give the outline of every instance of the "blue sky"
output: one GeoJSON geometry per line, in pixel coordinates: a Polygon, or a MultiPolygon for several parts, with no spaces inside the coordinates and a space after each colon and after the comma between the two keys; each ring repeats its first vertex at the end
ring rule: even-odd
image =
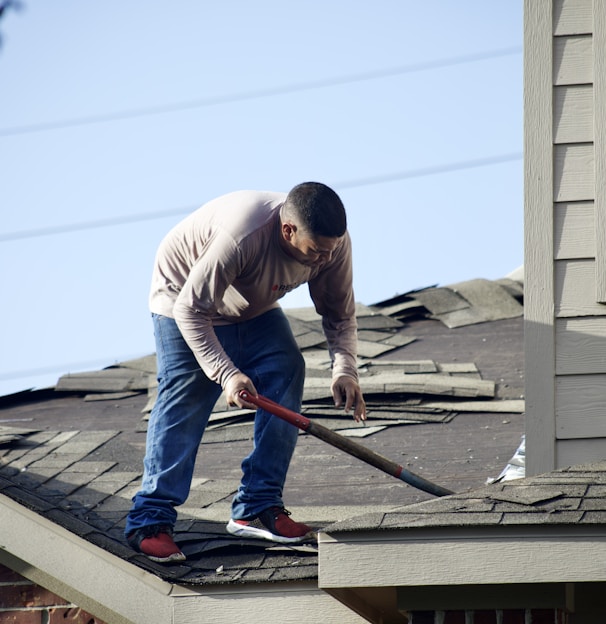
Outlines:
{"type": "MultiPolygon", "coordinates": [[[[0,177],[0,259],[3,281],[0,333],[0,394],[54,384],[61,374],[102,367],[154,351],[147,299],[152,262],[160,238],[186,213],[215,196],[237,189],[287,190],[300,181],[318,180],[333,186],[346,204],[353,243],[356,300],[368,305],[415,288],[482,277],[496,280],[523,263],[522,98],[522,3],[500,0],[390,0],[226,1],[214,2],[133,0],[94,2],[22,0],[22,11],[8,10],[0,22],[0,177]]],[[[285,308],[311,305],[305,286],[284,298],[285,308]]]]}

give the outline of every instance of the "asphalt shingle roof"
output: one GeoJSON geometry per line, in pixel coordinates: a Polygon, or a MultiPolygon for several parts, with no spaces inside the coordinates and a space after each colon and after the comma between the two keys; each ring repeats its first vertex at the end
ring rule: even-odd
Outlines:
{"type": "MultiPolygon", "coordinates": [[[[312,579],[317,578],[317,552],[314,544],[286,547],[227,535],[224,526],[240,476],[239,463],[249,451],[252,435],[252,414],[218,403],[198,457],[190,498],[181,509],[175,535],[187,556],[186,562],[168,565],[155,564],[127,547],[123,535],[124,520],[140,481],[147,415],[155,399],[154,356],[148,356],[100,370],[62,376],[55,388],[0,398],[0,492],[121,558],[174,582],[193,585],[312,579]]],[[[498,315],[496,302],[467,302],[467,308],[490,308],[495,320],[450,328],[434,316],[413,292],[371,307],[358,305],[361,382],[369,405],[369,424],[364,428],[329,404],[329,363],[318,318],[312,309],[287,311],[308,366],[303,412],[345,435],[364,436],[362,443],[405,467],[458,493],[478,486],[499,473],[519,443],[523,427],[523,390],[521,292],[498,284],[499,300],[506,301],[504,314],[498,315]]],[[[376,514],[377,529],[387,528],[381,524],[428,515],[414,510],[431,496],[406,485],[308,435],[302,434],[290,469],[284,501],[303,521],[322,527],[373,510],[413,504],[412,510],[376,514]]],[[[488,518],[485,500],[471,504],[467,520],[488,518]]],[[[492,501],[493,506],[515,503],[492,501]]],[[[482,292],[495,291],[483,284],[482,292]]]]}
{"type": "Polygon", "coordinates": [[[606,461],[566,468],[541,475],[500,483],[494,483],[471,491],[366,515],[336,523],[325,529],[329,534],[347,531],[402,530],[413,528],[445,527],[547,525],[582,525],[603,524],[606,520],[606,461]]]}

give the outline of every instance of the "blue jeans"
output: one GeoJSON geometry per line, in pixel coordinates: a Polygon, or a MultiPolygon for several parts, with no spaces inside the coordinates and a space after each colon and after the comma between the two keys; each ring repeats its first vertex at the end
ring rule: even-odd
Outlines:
{"type": "MultiPolygon", "coordinates": [[[[135,496],[126,523],[126,534],[148,525],[163,524],[174,526],[177,516],[176,507],[184,503],[189,494],[197,451],[212,410],[221,393],[221,387],[203,373],[173,319],[153,314],[158,370],[158,396],[151,413],[148,425],[144,471],[141,488],[135,496]]],[[[282,309],[274,309],[251,320],[214,328],[220,342],[236,366],[251,379],[259,393],[295,411],[300,411],[304,378],[304,361],[282,309]]],[[[274,505],[281,506],[284,483],[298,435],[296,427],[260,409],[255,414],[253,451],[242,461],[243,478],[232,504],[232,519],[249,518],[274,505]]]]}

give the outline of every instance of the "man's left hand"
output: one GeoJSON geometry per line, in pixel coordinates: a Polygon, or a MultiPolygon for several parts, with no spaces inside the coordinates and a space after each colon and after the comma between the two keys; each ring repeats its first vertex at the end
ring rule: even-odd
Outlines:
{"type": "Polygon", "coordinates": [[[353,378],[346,376],[340,376],[332,381],[331,390],[335,405],[338,409],[343,403],[343,399],[345,399],[345,405],[344,409],[348,411],[354,408],[353,417],[356,422],[366,421],[366,407],[362,392],[358,383],[353,378]]]}

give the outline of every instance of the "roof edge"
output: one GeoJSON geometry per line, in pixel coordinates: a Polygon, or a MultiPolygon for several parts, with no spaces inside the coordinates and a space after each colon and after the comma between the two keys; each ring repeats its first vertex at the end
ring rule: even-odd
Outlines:
{"type": "Polygon", "coordinates": [[[592,581],[603,576],[603,561],[606,557],[606,536],[601,525],[558,525],[531,527],[526,525],[504,530],[493,527],[459,527],[416,530],[409,529],[374,532],[363,531],[330,535],[320,533],[319,556],[319,587],[323,589],[354,587],[403,587],[449,585],[457,586],[473,584],[558,583],[592,581]]]}
{"type": "Polygon", "coordinates": [[[293,611],[297,624],[314,624],[320,620],[329,624],[361,624],[365,620],[318,587],[316,581],[288,581],[240,585],[208,586],[194,586],[171,583],[118,557],[82,538],[0,493],[0,525],[3,529],[0,547],[0,563],[85,610],[94,616],[113,624],[147,624],[151,622],[199,622],[200,612],[221,617],[227,612],[231,613],[229,621],[240,621],[251,616],[247,621],[266,621],[268,609],[277,617],[283,609],[283,600],[268,603],[266,598],[277,597],[283,599],[286,594],[290,603],[296,605],[293,611]]]}
{"type": "Polygon", "coordinates": [[[92,544],[0,493],[0,523],[4,529],[0,548],[0,562],[23,576],[81,607],[96,617],[119,624],[142,621],[171,621],[172,605],[172,585],[92,544]]]}

